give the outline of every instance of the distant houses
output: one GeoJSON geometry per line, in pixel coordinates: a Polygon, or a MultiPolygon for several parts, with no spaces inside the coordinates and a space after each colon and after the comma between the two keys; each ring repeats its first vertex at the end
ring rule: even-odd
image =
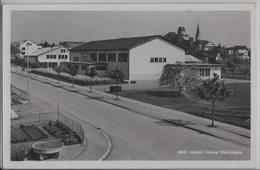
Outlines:
{"type": "Polygon", "coordinates": [[[249,49],[245,46],[235,46],[233,47],[227,48],[227,51],[229,55],[234,56],[240,57],[242,59],[250,59],[250,49],[249,49]]]}

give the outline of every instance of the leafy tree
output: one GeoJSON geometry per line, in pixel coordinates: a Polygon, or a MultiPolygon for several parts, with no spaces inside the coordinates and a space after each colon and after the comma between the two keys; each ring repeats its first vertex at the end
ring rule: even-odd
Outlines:
{"type": "Polygon", "coordinates": [[[167,64],[169,65],[165,65],[163,69],[162,74],[159,80],[160,86],[166,85],[173,89],[178,89],[179,95],[183,94],[182,93],[182,90],[189,90],[195,87],[199,81],[199,77],[196,71],[195,72],[195,67],[187,67],[181,64],[175,65],[171,65],[167,64]]]}
{"type": "Polygon", "coordinates": [[[86,75],[90,77],[91,77],[90,91],[91,94],[92,91],[93,80],[94,78],[97,74],[95,67],[92,67],[86,71],[86,75]]]}
{"type": "Polygon", "coordinates": [[[232,92],[233,91],[231,87],[226,86],[226,85],[223,80],[219,80],[219,76],[216,74],[214,74],[214,78],[205,80],[199,88],[199,97],[210,102],[212,106],[212,114],[211,118],[212,122],[210,126],[213,127],[214,127],[214,120],[215,106],[216,102],[224,102],[224,100],[230,96],[232,92]]]}
{"type": "MultiPolygon", "coordinates": [[[[122,81],[124,77],[124,75],[121,69],[117,69],[119,68],[117,66],[116,69],[111,71],[110,76],[111,78],[116,80],[117,88],[118,86],[120,81],[122,81]]],[[[118,98],[118,96],[116,92],[116,101],[118,98]]]]}
{"type": "Polygon", "coordinates": [[[71,75],[72,77],[72,87],[74,87],[74,78],[77,74],[78,73],[78,69],[73,65],[68,65],[67,69],[67,73],[71,75]]]}
{"type": "Polygon", "coordinates": [[[58,73],[57,78],[58,81],[56,82],[59,83],[59,80],[60,74],[63,70],[62,65],[61,67],[61,63],[58,67],[54,68],[54,71],[58,73]]]}

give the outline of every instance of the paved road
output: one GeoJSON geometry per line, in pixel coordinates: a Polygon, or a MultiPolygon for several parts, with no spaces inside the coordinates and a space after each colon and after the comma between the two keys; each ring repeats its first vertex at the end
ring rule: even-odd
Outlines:
{"type": "MultiPolygon", "coordinates": [[[[171,126],[159,123],[155,120],[109,104],[82,96],[47,84],[42,83],[38,81],[29,79],[29,84],[30,94],[44,101],[54,105],[57,103],[58,98],[60,101],[60,106],[64,111],[69,112],[81,119],[97,125],[108,133],[112,139],[113,143],[113,150],[107,160],[202,160],[234,160],[249,159],[250,152],[248,147],[236,144],[209,136],[204,134],[200,134],[194,131],[180,127],[171,126]],[[185,154],[181,154],[177,151],[189,151],[185,154]],[[211,153],[205,154],[206,151],[212,151],[211,153]]],[[[23,89],[26,89],[26,79],[16,74],[12,74],[12,83],[13,83],[23,89]]]]}

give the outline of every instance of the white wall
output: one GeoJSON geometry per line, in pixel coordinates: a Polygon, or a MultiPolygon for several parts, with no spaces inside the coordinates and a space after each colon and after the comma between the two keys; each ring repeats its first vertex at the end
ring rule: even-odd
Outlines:
{"type": "Polygon", "coordinates": [[[65,48],[61,47],[61,48],[56,49],[52,51],[48,52],[38,56],[38,60],[39,62],[43,62],[44,64],[44,62],[53,63],[57,63],[58,66],[60,63],[61,62],[68,62],[69,60],[69,51],[65,48]],[[54,58],[51,59],[50,58],[48,59],[47,59],[47,55],[56,55],[56,59],[52,59],[54,58]],[[67,59],[59,59],[59,55],[67,55],[67,59]],[[65,49],[65,52],[61,52],[61,49],[65,49]]]}
{"type": "Polygon", "coordinates": [[[158,38],[136,47],[130,50],[129,51],[129,79],[132,80],[144,80],[159,79],[164,65],[169,64],[173,64],[177,62],[177,61],[181,61],[184,62],[185,60],[185,51],[182,49],[176,46],[172,45],[165,41],[158,38]],[[151,57],[166,57],[167,59],[166,63],[151,63],[150,60],[151,57]]]}
{"type": "Polygon", "coordinates": [[[21,52],[20,55],[21,59],[22,59],[25,57],[23,56],[31,53],[41,48],[41,46],[38,46],[37,43],[32,42],[27,40],[27,41],[24,42],[20,44],[20,48],[19,46],[21,52]],[[31,45],[27,45],[27,43],[31,43],[31,45]],[[24,52],[26,54],[21,54],[24,52]],[[25,48],[25,50],[22,49],[25,48]]]}

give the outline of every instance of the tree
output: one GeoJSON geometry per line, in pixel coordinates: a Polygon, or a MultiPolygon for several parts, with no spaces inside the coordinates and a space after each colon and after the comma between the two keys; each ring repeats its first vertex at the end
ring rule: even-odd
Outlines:
{"type": "Polygon", "coordinates": [[[78,70],[74,65],[68,65],[67,73],[71,75],[72,77],[72,87],[74,87],[74,76],[78,75],[77,74],[78,70]]]}
{"type": "Polygon", "coordinates": [[[219,76],[216,74],[213,75],[215,76],[211,79],[209,79],[205,80],[199,88],[199,97],[210,102],[212,106],[211,113],[211,119],[212,121],[210,126],[213,127],[214,127],[214,122],[215,106],[216,102],[224,102],[224,100],[230,96],[232,92],[232,88],[227,86],[226,85],[223,80],[219,80],[219,76]]]}
{"type": "MultiPolygon", "coordinates": [[[[117,88],[118,86],[120,81],[122,81],[124,77],[124,75],[121,69],[117,69],[119,68],[117,66],[116,69],[111,71],[110,76],[111,78],[116,80],[117,88]]],[[[118,95],[116,92],[116,100],[118,100],[118,95]]]]}
{"type": "Polygon", "coordinates": [[[58,67],[54,68],[54,71],[58,73],[57,78],[58,81],[56,82],[59,83],[59,80],[60,74],[63,70],[61,69],[63,69],[61,65],[61,63],[58,67]]]}
{"type": "Polygon", "coordinates": [[[162,74],[159,80],[160,86],[166,85],[173,89],[178,89],[179,95],[183,94],[182,93],[182,90],[189,90],[195,87],[199,81],[199,77],[196,71],[195,72],[195,67],[188,67],[181,64],[176,65],[172,65],[168,64],[169,65],[165,65],[163,69],[162,74]]]}
{"type": "Polygon", "coordinates": [[[91,77],[90,90],[90,94],[92,91],[93,79],[97,74],[95,67],[92,67],[86,71],[86,75],[90,77],[91,77]]]}

